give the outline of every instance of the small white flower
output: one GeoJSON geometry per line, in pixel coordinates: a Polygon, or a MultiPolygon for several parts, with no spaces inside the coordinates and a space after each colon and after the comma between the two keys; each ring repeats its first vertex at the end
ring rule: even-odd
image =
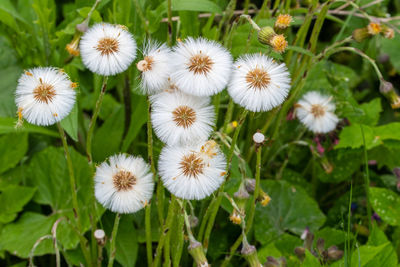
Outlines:
{"type": "Polygon", "coordinates": [[[88,29],[82,37],[80,43],[80,51],[83,62],[88,69],[97,74],[105,76],[115,75],[124,71],[128,68],[136,56],[136,51],[137,45],[131,33],[126,30],[124,26],[120,25],[114,25],[106,23],[99,23],[88,29]]]}
{"type": "Polygon", "coordinates": [[[133,213],[146,206],[152,197],[154,185],[152,175],[149,167],[142,158],[121,154],[110,157],[108,161],[104,162],[97,167],[95,177],[95,197],[103,206],[114,212],[123,213],[133,213]]]}
{"type": "Polygon", "coordinates": [[[214,107],[210,105],[210,101],[208,97],[199,97],[186,94],[177,90],[169,90],[162,93],[149,97],[152,104],[151,120],[154,130],[159,139],[170,146],[175,145],[181,145],[191,143],[197,143],[201,141],[206,141],[209,137],[214,125],[214,107]]]}
{"type": "Polygon", "coordinates": [[[171,49],[164,44],[160,44],[156,42],[149,42],[144,46],[143,57],[145,58],[137,63],[137,68],[142,72],[141,77],[141,82],[140,86],[144,93],[148,94],[152,94],[160,92],[165,89],[169,86],[169,80],[171,69],[171,49]]]}
{"type": "Polygon", "coordinates": [[[229,80],[231,72],[232,58],[228,50],[221,46],[219,43],[201,38],[195,39],[191,38],[187,38],[184,42],[180,42],[174,49],[172,57],[172,69],[173,71],[171,77],[178,88],[186,93],[198,96],[210,96],[218,93],[225,88],[229,80]]]}
{"type": "Polygon", "coordinates": [[[195,199],[200,200],[212,194],[223,183],[226,174],[225,170],[226,166],[226,160],[215,141],[209,141],[195,146],[180,147],[174,146],[175,147],[168,146],[164,147],[159,158],[159,172],[164,185],[171,193],[180,198],[192,200],[195,199]]]}
{"type": "Polygon", "coordinates": [[[45,126],[54,124],[60,121],[69,114],[75,103],[75,90],[76,84],[71,82],[67,74],[62,71],[62,70],[50,67],[39,67],[27,71],[19,77],[16,93],[16,104],[18,108],[18,112],[20,119],[24,118],[30,123],[37,125],[43,125],[45,126]]]}
{"type": "Polygon", "coordinates": [[[331,102],[332,97],[322,95],[318,92],[312,91],[305,94],[301,100],[295,105],[295,111],[296,115],[299,119],[307,128],[315,133],[326,133],[331,131],[335,129],[339,119],[334,113],[335,109],[335,104],[331,102]]]}
{"type": "Polygon", "coordinates": [[[255,112],[264,111],[268,111],[281,104],[287,96],[290,89],[290,76],[285,64],[278,64],[273,59],[261,54],[252,54],[242,56],[235,62],[232,76],[228,87],[228,91],[234,102],[248,110],[255,112]]]}

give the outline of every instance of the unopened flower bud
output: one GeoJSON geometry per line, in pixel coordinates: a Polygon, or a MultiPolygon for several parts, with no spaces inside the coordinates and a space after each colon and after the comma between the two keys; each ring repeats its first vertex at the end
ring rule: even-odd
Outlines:
{"type": "Polygon", "coordinates": [[[192,240],[189,245],[188,248],[189,253],[190,253],[194,260],[194,261],[198,267],[205,267],[209,266],[208,262],[206,257],[201,243],[195,240],[192,240]]]}
{"type": "Polygon", "coordinates": [[[237,209],[233,209],[233,210],[229,218],[232,223],[235,224],[240,225],[242,221],[240,214],[238,213],[239,212],[235,210],[237,209]]]}
{"type": "Polygon", "coordinates": [[[259,195],[257,200],[258,200],[263,207],[267,206],[271,200],[271,197],[265,192],[261,189],[260,190],[259,195]]]}
{"type": "Polygon", "coordinates": [[[321,254],[322,254],[325,249],[325,240],[321,238],[318,238],[317,242],[316,247],[320,255],[321,254]]]}
{"type": "Polygon", "coordinates": [[[262,266],[258,259],[256,247],[248,244],[246,240],[244,243],[243,241],[243,246],[241,252],[241,253],[246,259],[250,267],[258,267],[262,266]]]}
{"type": "Polygon", "coordinates": [[[395,31],[391,28],[387,27],[389,26],[383,25],[382,26],[382,32],[381,32],[385,38],[389,39],[393,39],[395,35],[395,31]]]}
{"type": "Polygon", "coordinates": [[[328,248],[328,259],[331,260],[335,261],[341,259],[343,256],[343,251],[338,249],[336,246],[332,246],[328,248]]]}
{"type": "Polygon", "coordinates": [[[301,260],[303,260],[305,256],[305,248],[301,247],[296,247],[294,251],[297,257],[301,260]]]}
{"type": "Polygon", "coordinates": [[[382,54],[380,54],[377,59],[378,62],[382,64],[389,62],[390,58],[390,56],[388,54],[384,53],[382,54]]]}
{"type": "Polygon", "coordinates": [[[400,108],[400,97],[395,90],[392,83],[386,81],[382,79],[381,78],[380,91],[390,102],[392,108],[395,109],[400,108]]]}
{"type": "Polygon", "coordinates": [[[262,133],[258,132],[256,132],[253,136],[253,141],[257,144],[261,144],[265,141],[265,137],[262,133]]]}
{"type": "Polygon", "coordinates": [[[245,185],[246,189],[249,193],[253,193],[255,189],[256,180],[254,179],[246,178],[245,181],[245,185]]]}
{"type": "Polygon", "coordinates": [[[89,27],[88,25],[88,21],[85,20],[85,21],[81,23],[76,25],[76,30],[82,33],[86,32],[87,31],[89,27]]]}
{"type": "Polygon", "coordinates": [[[380,84],[380,88],[379,89],[382,94],[387,94],[392,91],[394,90],[393,84],[389,82],[382,79],[380,84]]]}
{"type": "Polygon", "coordinates": [[[263,27],[258,33],[258,40],[262,43],[268,45],[270,45],[270,41],[272,38],[272,37],[276,35],[276,34],[273,28],[269,26],[265,26],[267,27],[263,27]]]}
{"type": "Polygon", "coordinates": [[[352,35],[353,39],[357,42],[361,42],[365,40],[366,39],[371,36],[368,32],[368,30],[365,26],[364,28],[360,28],[353,31],[352,35]]]}
{"type": "Polygon", "coordinates": [[[104,230],[100,229],[97,229],[96,231],[95,229],[94,236],[97,242],[100,246],[104,246],[105,244],[106,239],[105,238],[106,236],[104,230]]]}
{"type": "Polygon", "coordinates": [[[76,34],[75,33],[74,37],[70,43],[66,45],[66,49],[70,55],[75,56],[79,56],[80,53],[79,48],[79,43],[81,35],[80,33],[76,34]]]}
{"type": "Polygon", "coordinates": [[[197,217],[193,215],[190,215],[188,216],[190,225],[191,228],[195,228],[197,226],[199,221],[197,217]]]}

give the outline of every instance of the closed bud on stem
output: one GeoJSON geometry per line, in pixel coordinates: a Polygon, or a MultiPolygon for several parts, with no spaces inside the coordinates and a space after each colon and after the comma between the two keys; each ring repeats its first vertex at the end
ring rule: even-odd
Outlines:
{"type": "Polygon", "coordinates": [[[197,226],[199,221],[197,217],[193,215],[189,215],[188,217],[189,219],[190,227],[193,228],[197,226]]]}
{"type": "Polygon", "coordinates": [[[390,102],[391,106],[393,109],[397,109],[400,108],[400,98],[396,91],[395,90],[392,83],[386,81],[382,79],[381,78],[380,91],[390,102]]]}
{"type": "Polygon", "coordinates": [[[204,253],[204,251],[201,243],[195,240],[193,241],[191,241],[189,247],[188,245],[188,250],[191,255],[193,258],[197,266],[198,267],[206,267],[210,266],[204,253]]]}
{"type": "Polygon", "coordinates": [[[255,189],[256,180],[254,179],[246,178],[244,181],[246,189],[249,193],[253,193],[255,189]]]}
{"type": "Polygon", "coordinates": [[[324,250],[325,250],[325,243],[324,239],[320,238],[318,238],[316,246],[317,250],[318,251],[320,255],[322,255],[324,250]]]}
{"type": "Polygon", "coordinates": [[[70,55],[75,56],[79,56],[80,53],[79,48],[79,43],[81,35],[81,33],[76,33],[74,36],[74,37],[70,43],[66,45],[66,49],[70,55]]]}
{"type": "Polygon", "coordinates": [[[234,224],[240,225],[242,221],[242,219],[240,213],[234,208],[230,216],[229,217],[230,221],[234,224]]]}
{"type": "Polygon", "coordinates": [[[246,189],[245,184],[242,182],[239,187],[238,191],[234,193],[234,195],[235,201],[240,211],[240,213],[244,214],[245,212],[246,204],[249,197],[250,196],[246,189]]]}
{"type": "Polygon", "coordinates": [[[328,253],[327,251],[328,259],[334,261],[341,259],[343,256],[343,251],[338,249],[336,246],[332,246],[328,248],[328,253]]]}
{"type": "Polygon", "coordinates": [[[76,25],[76,30],[82,33],[83,33],[87,31],[89,27],[88,22],[88,20],[86,20],[81,23],[76,25]]]}
{"type": "Polygon", "coordinates": [[[233,121],[227,125],[226,129],[226,133],[229,134],[233,132],[236,128],[238,126],[238,122],[237,121],[233,121]]]}
{"type": "Polygon", "coordinates": [[[285,267],[287,263],[285,258],[283,257],[278,258],[280,259],[275,259],[274,257],[270,256],[267,257],[267,261],[268,262],[264,263],[264,267],[285,267]]]}
{"type": "Polygon", "coordinates": [[[241,252],[241,253],[251,267],[260,267],[262,266],[258,258],[257,253],[256,247],[248,244],[247,241],[244,240],[243,245],[241,252]]]}
{"type": "Polygon", "coordinates": [[[382,29],[381,33],[385,38],[389,39],[393,39],[395,34],[395,31],[391,28],[385,25],[382,25],[382,29]]]}
{"type": "Polygon", "coordinates": [[[100,229],[97,229],[96,231],[95,229],[94,236],[99,246],[104,246],[106,241],[106,236],[104,230],[100,229]]]}
{"type": "Polygon", "coordinates": [[[305,248],[301,247],[296,247],[294,251],[297,257],[301,260],[303,260],[305,256],[305,248]]]}
{"type": "Polygon", "coordinates": [[[327,174],[330,174],[333,170],[334,169],[333,165],[329,162],[328,158],[325,155],[321,157],[321,164],[324,170],[327,174]]]}
{"type": "Polygon", "coordinates": [[[365,26],[364,28],[360,28],[353,31],[352,35],[353,39],[357,42],[361,42],[370,37],[372,36],[369,33],[367,28],[365,26]]]}
{"type": "Polygon", "coordinates": [[[262,206],[264,206],[264,207],[268,205],[271,200],[271,197],[265,192],[260,188],[260,190],[259,195],[257,200],[259,201],[262,206]]]}
{"type": "Polygon", "coordinates": [[[277,34],[272,27],[267,26],[267,27],[262,28],[258,33],[258,40],[262,43],[270,46],[275,52],[279,53],[283,53],[287,47],[288,43],[285,38],[283,34],[277,34]]]}

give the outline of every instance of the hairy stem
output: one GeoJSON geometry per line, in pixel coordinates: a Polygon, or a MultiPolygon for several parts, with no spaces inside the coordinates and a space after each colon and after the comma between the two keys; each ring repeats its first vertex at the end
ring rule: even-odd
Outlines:
{"type": "Polygon", "coordinates": [[[108,264],[108,267],[112,267],[113,265],[116,254],[116,239],[118,231],[119,224],[121,215],[118,212],[115,217],[114,225],[113,228],[111,236],[110,252],[108,264]]]}
{"type": "Polygon", "coordinates": [[[94,112],[90,122],[89,127],[86,143],[86,151],[89,163],[91,164],[93,160],[92,157],[92,141],[94,130],[96,124],[97,118],[99,114],[103,98],[105,94],[106,90],[108,77],[104,75],[103,82],[99,96],[97,100],[94,112]]]}

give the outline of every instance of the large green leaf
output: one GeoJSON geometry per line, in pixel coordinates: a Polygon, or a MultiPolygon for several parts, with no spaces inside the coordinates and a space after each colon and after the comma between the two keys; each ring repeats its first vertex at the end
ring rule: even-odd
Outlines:
{"type": "Polygon", "coordinates": [[[113,113],[106,119],[103,125],[96,130],[94,135],[92,148],[94,160],[98,162],[105,160],[108,157],[120,151],[120,145],[122,140],[124,128],[124,108],[120,107],[115,109],[113,113]]]}
{"type": "Polygon", "coordinates": [[[380,253],[370,262],[365,266],[371,267],[380,266],[396,266],[397,264],[397,255],[392,245],[387,238],[384,232],[376,225],[374,225],[374,226],[368,240],[367,244],[373,246],[377,246],[390,243],[390,245],[380,253]]]}
{"type": "Polygon", "coordinates": [[[320,228],[325,221],[325,216],[320,210],[317,203],[301,188],[295,187],[284,181],[262,181],[262,189],[269,194],[272,200],[267,207],[257,206],[255,217],[255,235],[257,240],[263,244],[270,242],[281,235],[287,230],[299,235],[308,227],[312,233],[320,228]]]}
{"type": "MultiPolygon", "coordinates": [[[[131,216],[127,215],[123,215],[120,220],[120,222],[116,239],[116,260],[123,266],[130,267],[135,265],[137,258],[138,250],[139,246],[138,245],[137,232],[134,226],[131,216]]],[[[111,236],[111,233],[113,226],[115,214],[107,213],[105,217],[104,224],[105,228],[107,231],[108,236],[111,236]]],[[[145,262],[145,259],[140,259],[140,262],[145,262]]],[[[111,247],[107,246],[108,253],[111,247]]]]}
{"type": "MultiPolygon", "coordinates": [[[[8,251],[12,254],[23,258],[27,258],[34,245],[38,239],[46,235],[50,234],[51,228],[56,220],[56,217],[47,217],[40,214],[29,212],[25,212],[17,222],[5,226],[0,235],[0,247],[8,251]]],[[[46,239],[38,245],[35,251],[35,255],[41,255],[54,252],[51,239],[46,239]]]]}
{"type": "MultiPolygon", "coordinates": [[[[69,218],[61,223],[58,230],[60,243],[67,249],[72,249],[78,244],[79,239],[71,224],[75,222],[72,206],[72,201],[69,176],[66,160],[62,148],[49,147],[33,156],[28,169],[29,176],[27,183],[37,187],[37,193],[35,194],[34,201],[41,204],[50,206],[54,214],[57,214],[57,218],[62,217],[69,218]]],[[[93,174],[86,158],[72,149],[70,149],[74,170],[80,215],[83,227],[86,231],[90,226],[89,215],[93,215],[91,201],[94,201],[93,186],[93,174]]]]}
{"type": "Polygon", "coordinates": [[[0,198],[0,202],[2,206],[2,209],[0,209],[0,223],[8,223],[16,218],[18,212],[22,211],[24,205],[28,203],[33,196],[35,192],[35,188],[27,187],[23,186],[11,185],[1,190],[0,198]]]}
{"type": "Polygon", "coordinates": [[[0,136],[0,152],[1,150],[0,159],[0,174],[7,170],[15,166],[24,156],[28,148],[28,138],[27,134],[21,133],[23,134],[11,134],[0,136]]]}
{"type": "Polygon", "coordinates": [[[391,225],[400,225],[400,208],[399,210],[400,203],[400,199],[399,195],[390,190],[384,188],[370,187],[370,202],[373,208],[378,215],[386,222],[391,225]]]}
{"type": "Polygon", "coordinates": [[[398,72],[400,72],[400,55],[399,51],[400,43],[400,35],[396,34],[394,38],[395,39],[388,39],[382,38],[381,43],[382,41],[382,51],[390,56],[390,61],[398,72]]]}
{"type": "Polygon", "coordinates": [[[78,106],[76,102],[75,104],[69,115],[63,119],[60,123],[63,128],[74,141],[78,141],[78,106]]]}
{"type": "Polygon", "coordinates": [[[54,137],[59,137],[59,136],[58,132],[48,129],[50,128],[38,126],[25,122],[22,127],[16,128],[15,127],[17,120],[16,118],[6,117],[0,117],[0,134],[13,133],[21,133],[25,132],[30,133],[37,133],[46,135],[54,137]]]}

